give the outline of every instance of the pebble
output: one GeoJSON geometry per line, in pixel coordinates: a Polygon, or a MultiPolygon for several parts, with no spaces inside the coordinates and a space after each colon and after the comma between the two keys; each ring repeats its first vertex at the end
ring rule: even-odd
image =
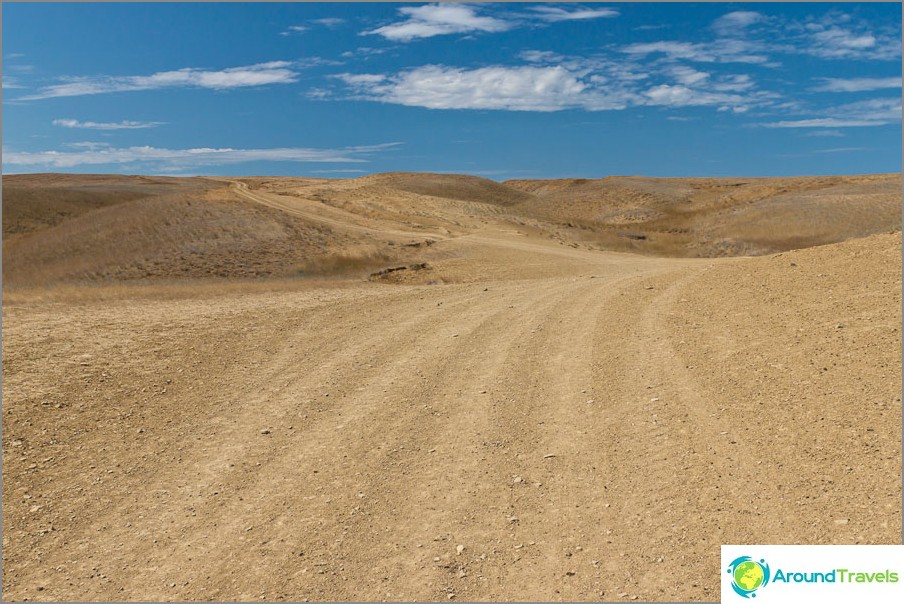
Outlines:
{"type": "Polygon", "coordinates": [[[849,519],[845,518],[839,518],[834,521],[835,524],[841,525],[845,525],[849,523],[849,519]]]}
{"type": "Polygon", "coordinates": [[[513,515],[513,516],[508,517],[508,521],[512,523],[518,522],[519,521],[518,517],[513,515]]]}
{"type": "Polygon", "coordinates": [[[271,430],[269,429],[262,429],[260,432],[260,434],[265,435],[271,434],[271,430]]]}
{"type": "Polygon", "coordinates": [[[543,456],[544,459],[552,458],[556,457],[556,455],[551,453],[548,453],[543,456]]]}
{"type": "Polygon", "coordinates": [[[461,555],[463,552],[465,548],[464,545],[460,544],[456,546],[456,549],[457,555],[461,555]]]}
{"type": "Polygon", "coordinates": [[[523,482],[523,478],[520,476],[515,476],[513,479],[513,483],[516,484],[520,484],[523,482]]]}

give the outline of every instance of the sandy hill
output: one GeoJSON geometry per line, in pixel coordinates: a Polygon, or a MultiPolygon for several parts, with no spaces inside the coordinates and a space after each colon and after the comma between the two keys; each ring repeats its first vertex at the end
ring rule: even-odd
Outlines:
{"type": "Polygon", "coordinates": [[[358,178],[357,181],[363,184],[377,184],[390,189],[428,196],[496,205],[509,206],[519,203],[525,203],[533,198],[530,194],[513,187],[484,178],[467,175],[401,172],[393,172],[358,178]]]}
{"type": "Polygon", "coordinates": [[[260,177],[229,179],[47,174],[11,176],[3,178],[3,279],[6,286],[155,279],[288,277],[337,274],[367,276],[370,272],[402,264],[430,262],[449,255],[453,246],[427,248],[430,241],[456,238],[498,227],[556,240],[567,246],[677,257],[759,255],[823,244],[901,229],[901,175],[730,179],[671,179],[632,177],[581,179],[495,181],[466,175],[398,172],[346,179],[260,177]]]}
{"type": "Polygon", "coordinates": [[[247,278],[322,273],[322,267],[335,267],[334,249],[343,250],[355,242],[350,238],[333,232],[328,226],[311,223],[280,211],[235,198],[225,184],[204,179],[148,179],[141,177],[32,175],[3,177],[3,281],[5,286],[37,286],[58,283],[104,283],[150,279],[247,278]]]}
{"type": "Polygon", "coordinates": [[[524,214],[537,217],[572,229],[567,236],[615,249],[680,256],[757,255],[841,241],[851,238],[899,229],[901,222],[901,175],[881,175],[775,178],[674,178],[612,177],[601,179],[520,180],[505,181],[505,185],[533,194],[532,200],[516,208],[524,214]]]}

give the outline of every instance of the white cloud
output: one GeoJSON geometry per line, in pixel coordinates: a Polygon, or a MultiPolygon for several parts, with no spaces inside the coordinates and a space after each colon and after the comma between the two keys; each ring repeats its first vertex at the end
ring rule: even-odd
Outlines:
{"type": "Polygon", "coordinates": [[[876,45],[876,38],[870,34],[858,35],[846,30],[835,27],[812,34],[813,46],[811,51],[819,56],[830,58],[841,58],[856,55],[876,45]]]}
{"type": "Polygon", "coordinates": [[[822,111],[823,116],[814,118],[794,120],[787,120],[762,124],[764,126],[772,128],[821,128],[825,129],[855,127],[869,127],[893,124],[901,121],[902,105],[900,98],[889,97],[864,100],[828,108],[822,111]]]}
{"type": "Polygon", "coordinates": [[[755,84],[748,74],[737,74],[723,76],[719,81],[712,84],[712,89],[722,92],[742,92],[750,90],[754,88],[755,84]]]}
{"type": "Polygon", "coordinates": [[[309,30],[310,28],[306,26],[297,25],[293,25],[288,27],[285,31],[279,33],[282,36],[288,36],[294,34],[303,33],[309,30]]]}
{"type": "Polygon", "coordinates": [[[561,63],[566,60],[563,55],[550,51],[528,50],[520,52],[519,57],[524,60],[533,63],[561,63]]]}
{"type": "Polygon", "coordinates": [[[364,33],[365,35],[374,34],[380,35],[390,40],[406,42],[419,38],[425,38],[440,35],[475,32],[495,32],[504,31],[511,28],[511,24],[496,18],[478,15],[475,8],[468,5],[447,3],[445,4],[433,4],[411,7],[403,7],[397,10],[401,14],[407,16],[407,20],[381,27],[364,33]]]}
{"type": "Polygon", "coordinates": [[[829,153],[850,152],[866,150],[866,147],[841,147],[839,148],[831,148],[816,150],[812,152],[816,153],[829,153]]]}
{"type": "Polygon", "coordinates": [[[65,83],[44,87],[37,93],[16,100],[29,100],[90,95],[116,92],[146,90],[179,87],[192,87],[219,90],[296,82],[298,74],[292,69],[293,63],[285,61],[274,61],[247,66],[230,68],[217,71],[209,71],[196,68],[186,68],[178,70],[154,73],[148,76],[118,76],[69,78],[65,83]]]}
{"type": "Polygon", "coordinates": [[[767,93],[751,91],[755,86],[746,74],[712,77],[707,73],[674,65],[665,72],[678,80],[677,84],[646,84],[650,75],[641,78],[629,71],[621,71],[601,63],[593,68],[564,61],[554,65],[495,66],[472,69],[435,65],[426,66],[395,74],[341,74],[337,76],[354,91],[356,98],[433,109],[477,109],[544,112],[577,109],[592,111],[615,110],[644,105],[673,106],[717,106],[721,109],[741,112],[769,97],[767,93]]]}
{"type": "Polygon", "coordinates": [[[820,18],[810,17],[792,20],[769,17],[754,11],[733,11],[716,19],[711,27],[716,36],[715,40],[690,42],[679,40],[669,40],[631,44],[622,48],[623,52],[636,56],[663,55],[669,60],[684,60],[700,62],[747,63],[774,66],[779,64],[771,57],[777,54],[806,54],[829,60],[899,60],[901,53],[901,40],[900,29],[890,24],[872,23],[857,20],[850,16],[833,11],[820,18]]]}
{"type": "Polygon", "coordinates": [[[813,137],[843,137],[845,136],[841,131],[837,130],[818,130],[805,133],[804,136],[813,137]]]}
{"type": "Polygon", "coordinates": [[[866,120],[884,120],[889,122],[896,121],[900,121],[902,117],[902,102],[900,97],[893,98],[881,98],[871,99],[850,103],[836,107],[830,110],[831,114],[838,117],[849,117],[866,120]]]}
{"type": "Polygon", "coordinates": [[[539,14],[540,19],[552,22],[556,22],[574,20],[583,20],[612,17],[616,17],[620,14],[618,10],[610,8],[596,8],[576,7],[570,10],[558,7],[546,6],[540,6],[529,9],[539,14]]]}
{"type": "Polygon", "coordinates": [[[671,67],[668,71],[680,84],[687,85],[694,85],[702,82],[710,77],[710,74],[705,72],[699,71],[687,66],[679,65],[671,67]]]}
{"type": "Polygon", "coordinates": [[[588,85],[577,76],[560,66],[552,67],[525,66],[513,67],[494,66],[470,70],[452,67],[429,65],[391,76],[343,74],[339,77],[367,98],[397,104],[438,109],[499,109],[521,111],[555,111],[563,109],[601,105],[623,106],[624,102],[612,99],[610,104],[603,96],[588,89],[588,85]]]}
{"type": "Polygon", "coordinates": [[[3,152],[3,166],[28,166],[50,168],[70,168],[86,165],[147,164],[168,165],[177,164],[181,167],[219,165],[258,161],[328,162],[346,163],[368,161],[360,156],[396,147],[399,143],[331,149],[291,148],[253,149],[211,148],[172,149],[144,146],[118,148],[96,143],[86,143],[80,151],[3,152]]]}
{"type": "Polygon", "coordinates": [[[751,11],[735,11],[726,14],[720,17],[713,22],[712,27],[719,35],[727,35],[740,33],[746,28],[754,24],[764,21],[765,17],[759,13],[751,11]]]}
{"type": "Polygon", "coordinates": [[[345,19],[339,18],[327,17],[329,18],[324,18],[314,19],[310,21],[312,22],[330,28],[334,28],[345,23],[345,19]]]}
{"type": "Polygon", "coordinates": [[[758,44],[749,41],[730,39],[721,39],[713,42],[705,42],[697,43],[678,41],[662,41],[647,43],[637,43],[628,45],[622,48],[622,52],[635,56],[645,56],[653,54],[663,54],[669,60],[686,60],[709,63],[733,63],[766,64],[770,63],[768,56],[762,54],[762,47],[758,44]]]}
{"type": "MultiPolygon", "coordinates": [[[[341,18],[321,18],[307,21],[310,23],[326,27],[330,29],[333,29],[346,22],[341,18]]],[[[292,25],[278,35],[285,36],[290,36],[288,35],[303,33],[313,28],[307,25],[292,25]]]]}
{"type": "Polygon", "coordinates": [[[798,37],[802,52],[825,59],[870,60],[895,60],[901,57],[901,43],[900,30],[895,32],[875,30],[865,23],[855,23],[849,15],[830,15],[818,21],[811,21],[798,28],[803,31],[798,37]]]}
{"type": "Polygon", "coordinates": [[[651,88],[644,92],[648,105],[674,106],[678,107],[689,106],[697,106],[718,105],[738,111],[743,111],[744,99],[738,95],[713,92],[691,88],[687,86],[662,84],[651,88]]]}
{"type": "Polygon", "coordinates": [[[55,119],[52,123],[57,126],[68,128],[93,129],[100,130],[135,129],[142,129],[155,127],[164,124],[164,122],[144,122],[128,120],[124,120],[119,122],[95,122],[91,121],[83,122],[73,119],[55,119]]]}
{"type": "Polygon", "coordinates": [[[773,128],[829,128],[860,127],[879,126],[886,125],[888,121],[872,120],[849,119],[829,118],[815,118],[811,119],[784,121],[762,124],[766,127],[773,128]]]}
{"type": "Polygon", "coordinates": [[[12,76],[4,75],[2,77],[2,90],[15,89],[22,89],[27,88],[20,84],[18,79],[12,76]]]}
{"type": "Polygon", "coordinates": [[[851,79],[829,78],[821,78],[825,83],[812,89],[815,91],[836,92],[856,92],[877,90],[884,89],[900,89],[902,86],[902,79],[899,75],[898,77],[878,78],[855,78],[851,79]]]}

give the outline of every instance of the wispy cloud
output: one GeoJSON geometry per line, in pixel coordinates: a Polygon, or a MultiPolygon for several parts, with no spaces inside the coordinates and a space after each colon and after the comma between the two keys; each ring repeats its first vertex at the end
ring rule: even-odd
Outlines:
{"type": "Polygon", "coordinates": [[[902,103],[900,97],[896,98],[887,97],[864,100],[828,108],[822,111],[823,116],[806,119],[792,120],[785,120],[761,124],[766,127],[775,128],[828,128],[867,127],[881,126],[900,122],[902,114],[902,103]]]}
{"type": "Polygon", "coordinates": [[[26,87],[20,84],[18,78],[4,74],[2,77],[2,90],[19,89],[25,89],[26,87]]]}
{"type": "Polygon", "coordinates": [[[838,148],[831,148],[816,150],[812,152],[816,153],[838,153],[862,151],[867,149],[864,147],[840,147],[838,148]]]}
{"type": "Polygon", "coordinates": [[[822,17],[793,20],[770,17],[754,11],[732,11],[714,20],[711,25],[715,40],[690,42],[679,40],[667,40],[630,44],[621,49],[628,55],[661,56],[669,60],[683,60],[700,62],[745,63],[779,66],[775,56],[783,54],[805,54],[828,60],[899,60],[901,55],[901,43],[900,30],[890,25],[880,26],[857,20],[851,16],[836,11],[822,17]]]}
{"type": "Polygon", "coordinates": [[[721,36],[736,35],[749,26],[765,21],[766,19],[762,14],[752,11],[734,11],[717,18],[712,24],[712,28],[721,36]]]}
{"type": "Polygon", "coordinates": [[[883,120],[875,120],[832,118],[812,118],[814,119],[793,120],[789,120],[767,123],[762,125],[772,128],[835,128],[883,126],[890,122],[883,120]]]}
{"type": "Polygon", "coordinates": [[[744,99],[740,95],[696,89],[685,85],[675,85],[661,84],[644,91],[644,95],[647,99],[646,105],[682,107],[689,106],[697,106],[718,105],[741,113],[746,110],[744,99]]]}
{"type": "Polygon", "coordinates": [[[311,30],[313,25],[325,27],[333,29],[345,23],[345,19],[339,18],[319,18],[306,21],[311,25],[292,25],[282,32],[278,35],[285,36],[289,36],[295,34],[300,34],[311,30]]]}
{"type": "Polygon", "coordinates": [[[837,92],[855,92],[870,91],[884,89],[900,89],[902,86],[902,79],[899,75],[898,77],[878,78],[855,78],[851,79],[829,78],[822,78],[823,84],[813,88],[814,91],[837,92]]]}
{"type": "Polygon", "coordinates": [[[611,8],[589,8],[580,6],[565,8],[550,6],[540,6],[529,8],[536,13],[540,19],[551,22],[555,22],[575,20],[585,20],[603,18],[615,17],[620,14],[618,10],[611,8]]]}
{"type": "Polygon", "coordinates": [[[67,78],[65,82],[41,88],[36,94],[22,97],[16,100],[35,100],[60,97],[70,97],[128,91],[150,90],[168,88],[203,88],[217,90],[278,84],[292,83],[297,81],[298,73],[293,70],[294,64],[287,61],[273,61],[264,63],[213,71],[196,68],[187,68],[171,71],[160,72],[145,76],[112,76],[67,78]]]}
{"type": "Polygon", "coordinates": [[[798,37],[803,43],[801,47],[802,52],[824,59],[883,60],[893,60],[901,58],[901,44],[900,31],[897,36],[876,32],[864,24],[852,23],[848,17],[838,19],[827,18],[821,21],[803,24],[803,33],[798,37]]]}
{"type": "Polygon", "coordinates": [[[285,36],[289,36],[295,34],[301,34],[311,29],[307,26],[297,25],[291,25],[287,29],[283,31],[278,35],[285,36]]]}
{"type": "Polygon", "coordinates": [[[901,98],[897,98],[881,98],[864,100],[828,108],[822,111],[823,116],[806,119],[794,120],[785,120],[760,124],[768,128],[858,128],[876,126],[884,126],[901,122],[901,98]]]}
{"type": "Polygon", "coordinates": [[[173,149],[147,146],[137,146],[120,148],[89,142],[83,150],[69,151],[18,152],[3,150],[3,166],[29,166],[35,168],[71,168],[87,165],[121,165],[126,164],[157,165],[177,165],[185,167],[220,165],[259,161],[276,161],[334,163],[365,162],[367,156],[377,152],[391,149],[402,143],[389,143],[377,145],[349,147],[337,149],[290,148],[251,149],[209,148],[173,149]]]}
{"type": "Polygon", "coordinates": [[[804,136],[813,137],[845,137],[844,133],[838,130],[818,130],[805,133],[804,136]]]}
{"type": "Polygon", "coordinates": [[[389,40],[401,42],[409,42],[416,39],[445,35],[501,32],[539,22],[554,23],[569,21],[585,21],[595,19],[615,17],[620,14],[617,9],[606,7],[589,7],[578,5],[571,5],[567,7],[546,5],[528,7],[526,12],[490,16],[481,11],[480,5],[474,4],[444,2],[411,7],[398,8],[398,13],[406,19],[364,32],[361,35],[380,35],[389,40]]]}
{"type": "Polygon", "coordinates": [[[513,26],[505,21],[491,17],[478,15],[476,7],[470,5],[450,4],[431,4],[419,6],[398,8],[398,12],[408,18],[402,21],[364,32],[364,35],[377,34],[394,41],[406,42],[419,38],[426,38],[442,35],[476,32],[498,32],[508,30],[513,26]]]}
{"type": "Polygon", "coordinates": [[[339,26],[345,23],[345,19],[332,17],[323,18],[313,19],[310,22],[330,28],[334,28],[339,26]]]}
{"type": "Polygon", "coordinates": [[[770,58],[763,52],[763,48],[758,44],[749,41],[736,39],[721,39],[710,42],[687,42],[674,40],[631,44],[622,48],[622,52],[635,56],[661,55],[670,60],[684,60],[707,63],[733,63],[766,64],[770,63],[770,58]]]}
{"type": "Polygon", "coordinates": [[[143,122],[139,121],[125,120],[118,122],[99,122],[87,121],[83,122],[75,119],[55,119],[52,123],[57,126],[69,128],[104,130],[137,129],[141,129],[152,128],[164,124],[164,122],[143,122]]]}

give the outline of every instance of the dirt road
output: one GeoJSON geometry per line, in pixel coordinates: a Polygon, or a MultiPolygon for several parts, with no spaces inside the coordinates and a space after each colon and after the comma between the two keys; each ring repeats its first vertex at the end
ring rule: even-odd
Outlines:
{"type": "Polygon", "coordinates": [[[900,537],[900,234],[760,259],[674,260],[582,251],[490,228],[476,235],[437,243],[459,254],[441,269],[463,282],[440,285],[351,284],[272,291],[205,291],[168,297],[133,295],[73,303],[54,299],[5,303],[3,310],[4,415],[3,420],[4,599],[141,600],[668,600],[717,599],[720,543],[895,543],[900,537]]]}

